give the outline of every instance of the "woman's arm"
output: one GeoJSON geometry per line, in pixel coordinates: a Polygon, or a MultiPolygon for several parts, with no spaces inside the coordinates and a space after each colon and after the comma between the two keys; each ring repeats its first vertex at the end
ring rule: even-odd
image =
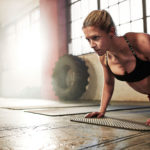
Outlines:
{"type": "Polygon", "coordinates": [[[111,99],[114,89],[114,77],[107,65],[105,59],[105,57],[101,57],[100,60],[101,63],[103,68],[104,78],[104,82],[102,95],[101,99],[100,112],[105,113],[107,107],[111,99]]]}
{"type": "Polygon", "coordinates": [[[105,56],[101,56],[100,59],[100,61],[102,65],[104,77],[104,81],[103,90],[102,92],[101,103],[99,112],[94,112],[90,113],[85,116],[87,118],[96,117],[98,118],[103,117],[106,111],[106,109],[111,99],[113,93],[114,87],[114,77],[110,71],[107,65],[106,66],[105,56]]]}

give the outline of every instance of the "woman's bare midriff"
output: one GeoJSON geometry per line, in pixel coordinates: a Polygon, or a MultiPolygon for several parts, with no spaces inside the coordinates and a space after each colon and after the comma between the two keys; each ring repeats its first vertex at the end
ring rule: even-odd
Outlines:
{"type": "Polygon", "coordinates": [[[137,91],[143,94],[150,94],[150,85],[149,87],[150,83],[150,76],[149,76],[144,79],[140,81],[134,82],[127,82],[128,85],[137,91]]]}

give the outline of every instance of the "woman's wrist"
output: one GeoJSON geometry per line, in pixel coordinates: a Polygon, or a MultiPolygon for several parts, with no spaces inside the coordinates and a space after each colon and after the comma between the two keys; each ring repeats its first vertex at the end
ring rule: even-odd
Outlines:
{"type": "Polygon", "coordinates": [[[100,114],[101,112],[104,116],[105,112],[104,110],[100,110],[100,114]]]}
{"type": "Polygon", "coordinates": [[[106,110],[106,108],[102,107],[100,107],[100,112],[104,114],[105,114],[106,110]]]}

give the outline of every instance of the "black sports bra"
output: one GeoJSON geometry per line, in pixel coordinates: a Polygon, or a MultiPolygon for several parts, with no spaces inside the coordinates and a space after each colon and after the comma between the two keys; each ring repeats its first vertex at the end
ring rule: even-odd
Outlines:
{"type": "MultiPolygon", "coordinates": [[[[133,48],[129,42],[126,36],[124,36],[124,38],[127,43],[129,47],[136,59],[136,65],[134,70],[130,73],[125,73],[125,75],[120,75],[114,74],[111,70],[111,68],[110,70],[115,77],[116,78],[119,80],[124,81],[130,82],[134,82],[139,81],[145,78],[150,75],[150,61],[144,61],[138,58],[134,50],[133,49],[133,48]]],[[[109,66],[108,65],[108,59],[106,54],[106,58],[107,66],[110,68],[109,66]]]]}

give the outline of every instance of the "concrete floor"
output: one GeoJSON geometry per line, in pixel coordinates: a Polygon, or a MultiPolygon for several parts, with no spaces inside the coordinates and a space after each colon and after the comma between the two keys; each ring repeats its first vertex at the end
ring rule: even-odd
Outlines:
{"type": "MultiPolygon", "coordinates": [[[[0,98],[0,150],[73,150],[81,149],[96,150],[118,150],[122,149],[133,150],[150,150],[150,132],[146,132],[114,128],[102,126],[73,122],[69,119],[74,116],[81,116],[85,115],[84,113],[73,115],[66,114],[58,116],[59,108],[66,110],[68,108],[72,108],[75,110],[80,112],[81,108],[87,109],[89,108],[98,109],[97,103],[74,103],[76,104],[49,101],[45,100],[37,100],[5,99],[0,98]],[[35,110],[41,110],[45,111],[45,108],[49,114],[47,115],[29,112],[35,110]],[[54,115],[54,108],[57,113],[57,115],[54,115]],[[53,111],[53,115],[49,115],[51,111],[53,111]]],[[[111,105],[111,110],[110,108],[106,115],[110,117],[115,117],[125,119],[134,120],[139,122],[144,123],[150,115],[150,108],[139,108],[128,110],[125,109],[119,110],[116,109],[125,104],[120,103],[116,103],[111,105]]],[[[148,103],[142,103],[138,106],[150,106],[148,103]]],[[[128,103],[125,108],[132,106],[133,104],[128,103]]]]}

